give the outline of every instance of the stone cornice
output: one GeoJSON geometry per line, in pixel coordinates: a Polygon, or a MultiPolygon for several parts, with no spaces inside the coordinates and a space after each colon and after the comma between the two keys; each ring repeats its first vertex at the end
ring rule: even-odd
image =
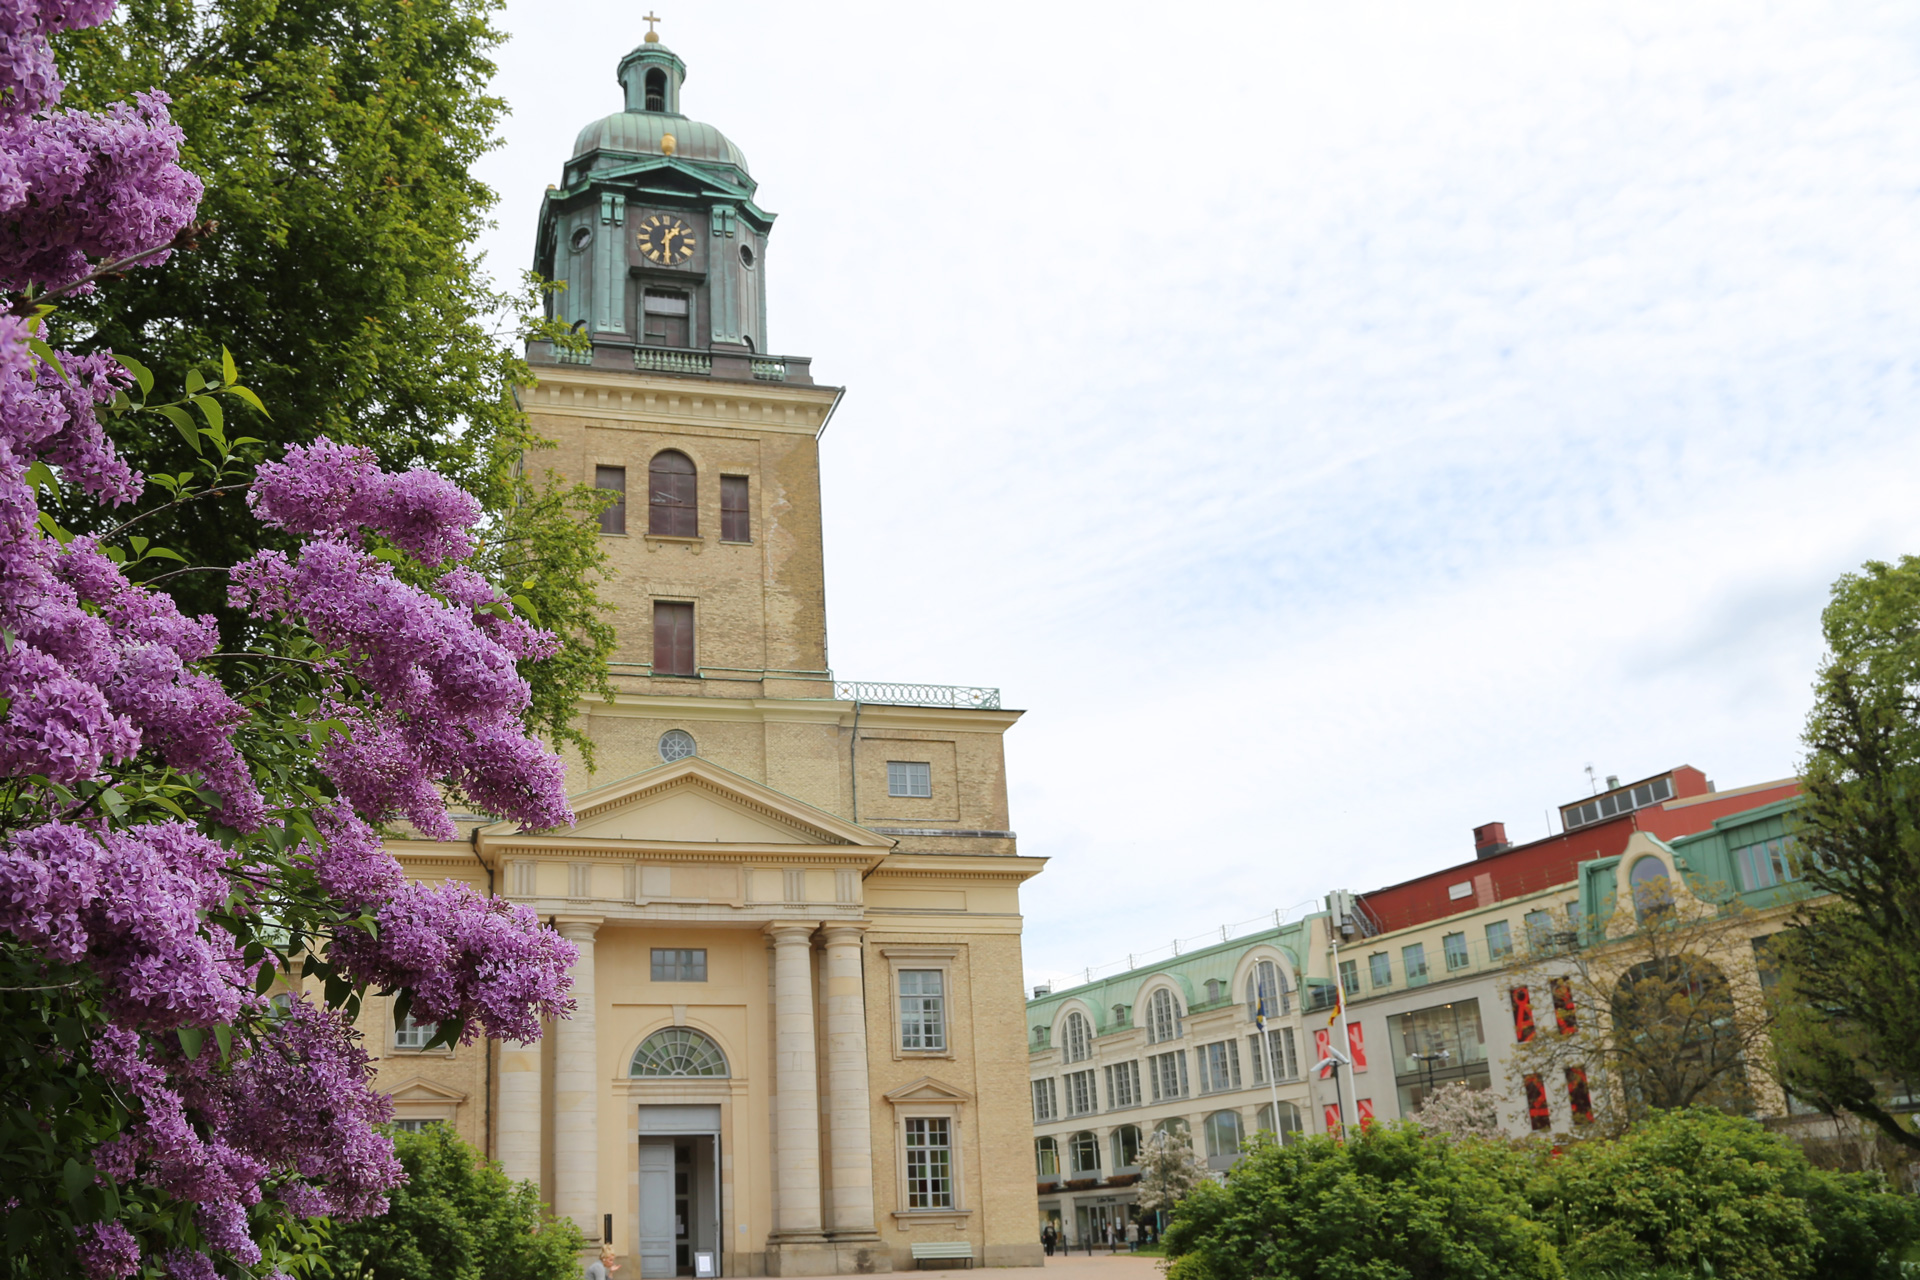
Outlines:
{"type": "Polygon", "coordinates": [[[706,382],[634,371],[540,365],[537,385],[523,393],[524,408],[528,413],[597,418],[610,424],[669,425],[678,428],[711,428],[816,436],[840,389],[826,384],[706,382]]]}

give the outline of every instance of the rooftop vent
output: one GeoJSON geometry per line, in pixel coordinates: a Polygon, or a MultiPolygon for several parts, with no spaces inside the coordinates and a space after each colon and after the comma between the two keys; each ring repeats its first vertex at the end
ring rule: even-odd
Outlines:
{"type": "Polygon", "coordinates": [[[1503,822],[1492,822],[1475,828],[1473,833],[1476,858],[1483,859],[1499,853],[1511,847],[1511,842],[1507,839],[1503,822]]]}
{"type": "Polygon", "coordinates": [[[1053,993],[1052,983],[1039,984],[1033,987],[1033,998],[1037,999],[1049,996],[1053,993]]]}

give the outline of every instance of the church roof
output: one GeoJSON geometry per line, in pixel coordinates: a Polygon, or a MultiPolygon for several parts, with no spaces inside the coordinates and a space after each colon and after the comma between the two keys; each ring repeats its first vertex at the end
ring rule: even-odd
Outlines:
{"type": "Polygon", "coordinates": [[[575,160],[597,150],[639,156],[658,156],[671,154],[683,160],[727,164],[749,173],[746,158],[738,147],[713,126],[678,115],[657,112],[621,111],[589,124],[578,135],[573,152],[575,160]],[[673,150],[668,153],[662,141],[667,134],[674,138],[673,150]]]}

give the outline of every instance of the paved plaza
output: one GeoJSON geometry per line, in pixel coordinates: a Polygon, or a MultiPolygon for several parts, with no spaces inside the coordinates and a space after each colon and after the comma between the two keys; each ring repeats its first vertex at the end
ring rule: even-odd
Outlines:
{"type": "MultiPolygon", "coordinates": [[[[1124,1251],[1111,1255],[1101,1250],[1091,1257],[1084,1254],[1068,1256],[1058,1254],[1045,1260],[1045,1269],[1062,1273],[1059,1280],[1158,1280],[1162,1273],[1159,1268],[1160,1258],[1155,1256],[1130,1255],[1124,1251]]],[[[908,1272],[915,1275],[959,1277],[978,1274],[969,1270],[937,1271],[930,1270],[923,1272],[908,1272]]]]}

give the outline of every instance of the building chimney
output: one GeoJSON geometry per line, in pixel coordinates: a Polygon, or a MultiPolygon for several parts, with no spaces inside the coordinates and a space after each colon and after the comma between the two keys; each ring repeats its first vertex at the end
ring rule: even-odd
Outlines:
{"type": "Polygon", "coordinates": [[[1482,859],[1490,857],[1512,847],[1507,839],[1503,822],[1493,822],[1475,828],[1473,832],[1476,858],[1482,859]]]}

